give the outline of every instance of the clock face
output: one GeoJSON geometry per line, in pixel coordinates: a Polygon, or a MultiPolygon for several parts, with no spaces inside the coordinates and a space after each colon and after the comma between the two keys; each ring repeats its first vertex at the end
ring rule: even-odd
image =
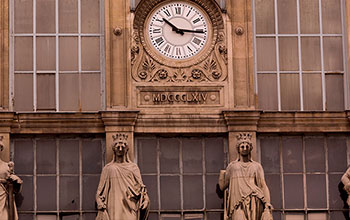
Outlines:
{"type": "Polygon", "coordinates": [[[197,6],[191,3],[182,1],[172,2],[160,5],[152,11],[146,22],[145,36],[156,51],[167,58],[177,60],[185,60],[191,58],[200,53],[207,44],[210,32],[210,22],[204,11],[197,6]]]}

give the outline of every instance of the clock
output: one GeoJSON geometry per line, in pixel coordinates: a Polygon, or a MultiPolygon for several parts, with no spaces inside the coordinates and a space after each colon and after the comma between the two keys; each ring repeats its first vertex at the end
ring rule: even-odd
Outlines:
{"type": "Polygon", "coordinates": [[[145,24],[145,37],[152,49],[159,53],[159,55],[166,57],[166,59],[177,60],[184,60],[189,59],[199,54],[207,44],[210,39],[211,29],[210,20],[204,11],[197,5],[183,1],[177,1],[175,2],[170,2],[160,5],[153,10],[148,17],[145,24]]]}

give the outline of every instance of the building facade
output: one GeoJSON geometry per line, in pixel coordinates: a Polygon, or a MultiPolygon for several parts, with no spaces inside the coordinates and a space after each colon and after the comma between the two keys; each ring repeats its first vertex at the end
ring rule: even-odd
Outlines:
{"type": "Polygon", "coordinates": [[[0,6],[0,134],[6,147],[1,155],[1,159],[15,161],[15,173],[23,179],[23,190],[16,198],[20,219],[54,220],[96,219],[95,195],[102,167],[112,159],[112,136],[117,133],[128,134],[130,147],[129,155],[139,166],[151,200],[150,220],[200,219],[207,220],[224,219],[223,198],[217,191],[218,172],[237,157],[236,136],[241,133],[251,133],[253,137],[253,159],[262,163],[274,208],[274,220],[334,220],[349,219],[349,208],[346,204],[347,195],[339,180],[350,164],[350,96],[349,89],[350,2],[346,0],[98,0],[2,0],[0,6]]]}

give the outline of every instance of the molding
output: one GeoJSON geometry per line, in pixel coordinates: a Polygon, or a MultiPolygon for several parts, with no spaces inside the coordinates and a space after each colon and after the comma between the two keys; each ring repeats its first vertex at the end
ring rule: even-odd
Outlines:
{"type": "Polygon", "coordinates": [[[136,122],[139,111],[135,110],[127,110],[125,111],[102,111],[101,114],[101,118],[103,122],[105,127],[105,131],[108,132],[134,131],[134,127],[136,122]]]}
{"type": "Polygon", "coordinates": [[[223,114],[225,118],[228,127],[228,131],[230,132],[247,131],[253,131],[251,132],[257,131],[258,121],[259,121],[260,113],[259,111],[223,111],[223,114]]]}

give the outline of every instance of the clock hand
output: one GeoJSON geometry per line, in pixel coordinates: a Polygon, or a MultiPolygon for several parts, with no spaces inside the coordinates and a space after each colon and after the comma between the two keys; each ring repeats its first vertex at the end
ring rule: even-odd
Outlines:
{"type": "Polygon", "coordinates": [[[197,33],[204,33],[204,31],[202,30],[192,30],[184,29],[180,29],[178,30],[184,32],[197,33]]]}
{"type": "Polygon", "coordinates": [[[179,29],[174,25],[166,19],[164,17],[163,20],[164,21],[172,27],[172,30],[179,34],[184,35],[184,32],[179,29]]]}

